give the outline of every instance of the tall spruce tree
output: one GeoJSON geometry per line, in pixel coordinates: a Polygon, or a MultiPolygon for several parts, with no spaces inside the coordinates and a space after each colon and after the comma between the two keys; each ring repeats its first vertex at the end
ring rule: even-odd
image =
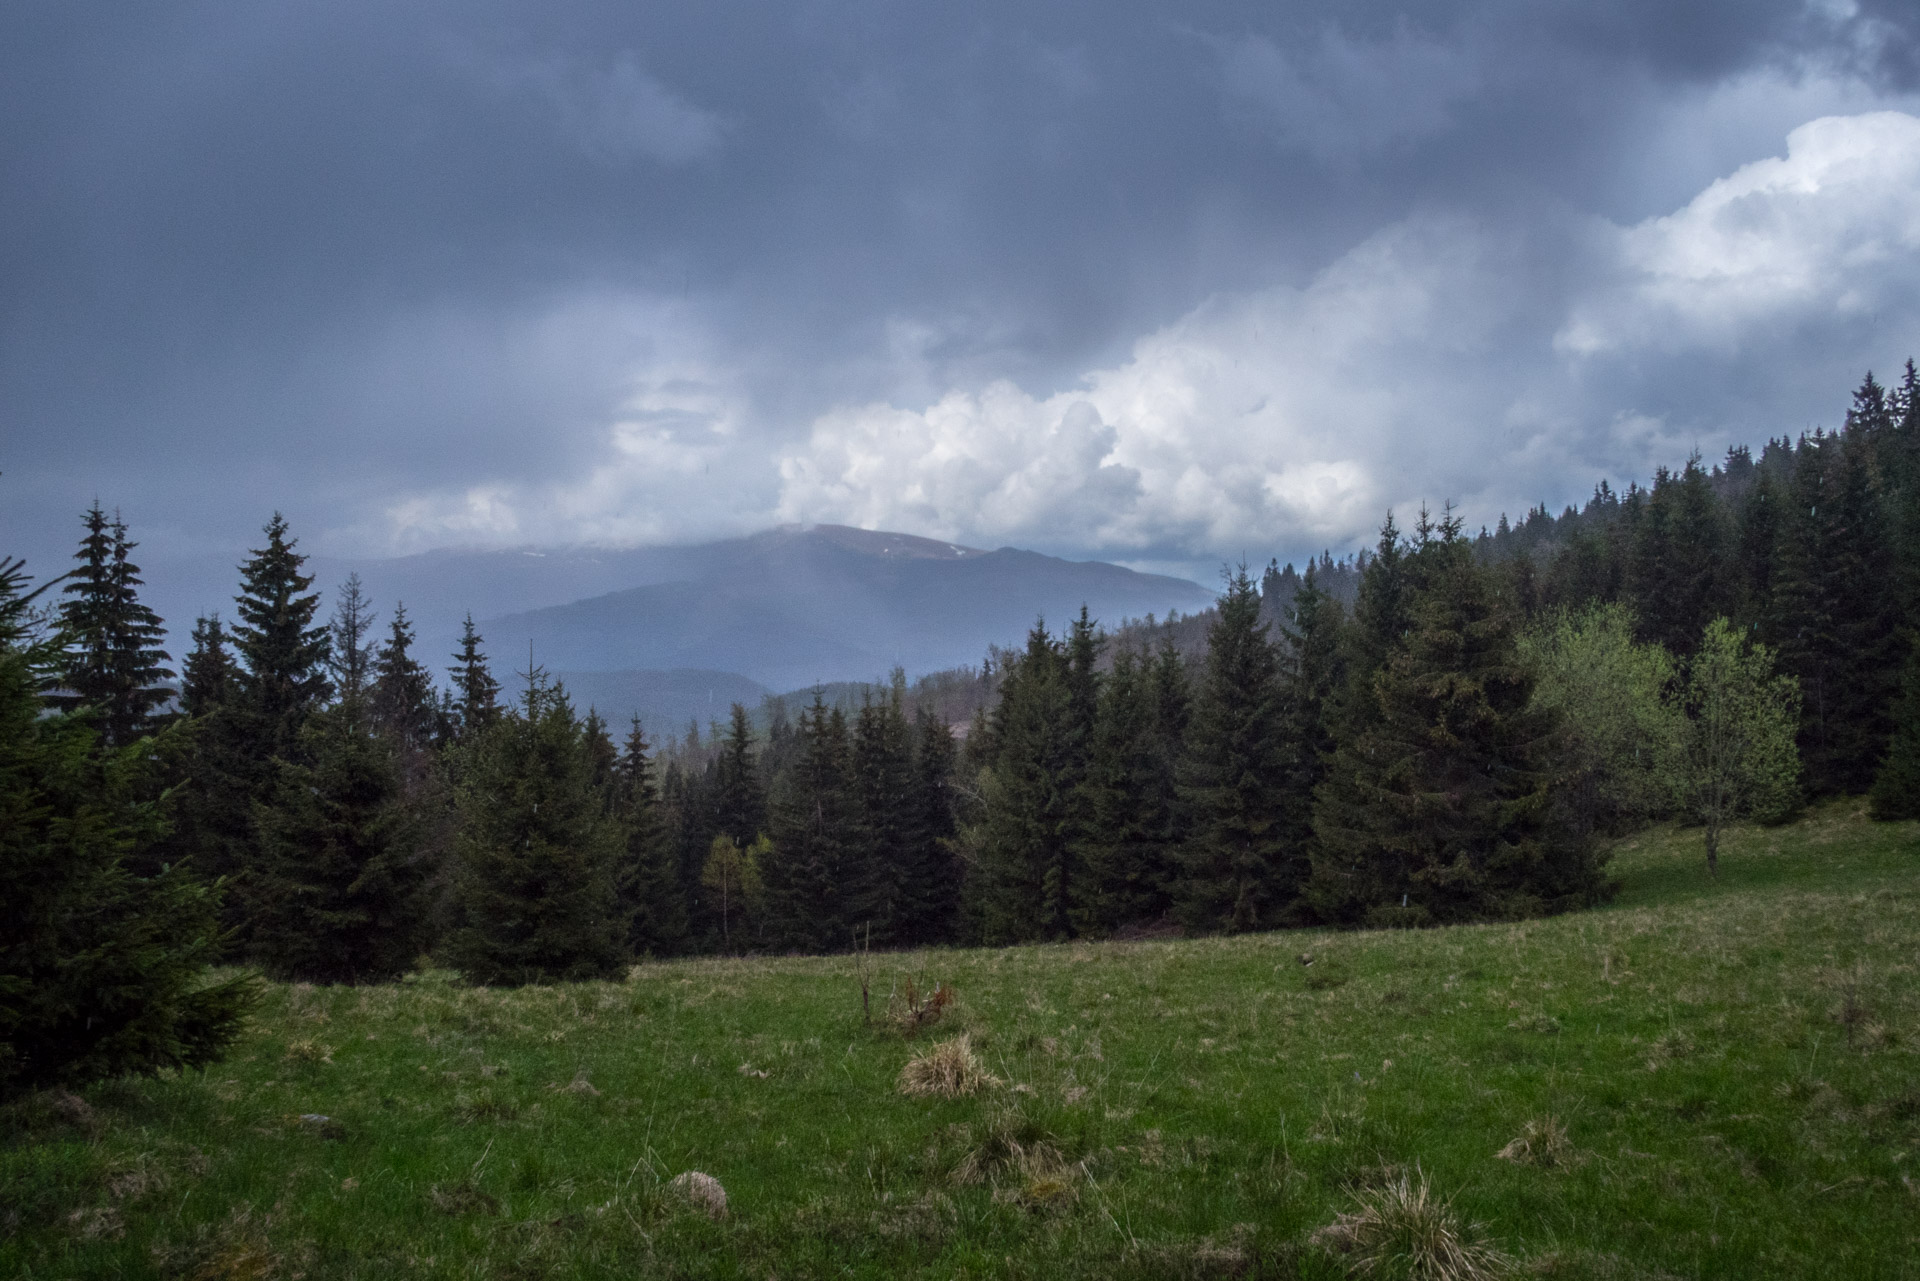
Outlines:
{"type": "Polygon", "coordinates": [[[873,941],[887,947],[906,946],[916,941],[912,936],[913,922],[921,915],[919,898],[923,888],[914,883],[922,869],[913,865],[912,746],[903,706],[903,681],[896,681],[885,695],[865,701],[855,722],[851,760],[850,787],[853,817],[847,872],[850,892],[848,906],[850,920],[860,925],[864,939],[870,927],[873,941]]]}
{"type": "Polygon", "coordinates": [[[34,637],[28,611],[35,596],[19,561],[0,559],[0,1100],[39,1086],[79,1086],[101,1078],[204,1066],[224,1057],[258,996],[255,981],[242,975],[207,982],[207,966],[220,947],[215,892],[177,863],[136,877],[125,862],[164,833],[166,804],[151,778],[155,755],[142,744],[102,748],[94,728],[71,713],[47,713],[40,692],[61,665],[55,647],[34,637]]]}
{"type": "Polygon", "coordinates": [[[1872,817],[1881,820],[1920,818],[1920,641],[1911,641],[1903,673],[1900,699],[1894,710],[1895,728],[1869,794],[1872,817]]]}
{"type": "Polygon", "coordinates": [[[621,834],[592,783],[593,761],[582,726],[563,693],[540,669],[529,667],[526,692],[519,706],[463,745],[457,797],[461,815],[455,892],[463,924],[451,933],[443,949],[449,962],[475,984],[505,985],[605,977],[626,955],[627,925],[620,916],[615,880],[622,851],[621,834]]]}
{"type": "Polygon", "coordinates": [[[1320,588],[1315,565],[1309,562],[1302,584],[1292,598],[1279,647],[1279,684],[1286,760],[1283,780],[1284,810],[1279,837],[1292,856],[1296,876],[1309,873],[1313,809],[1318,788],[1324,779],[1335,748],[1333,725],[1337,700],[1345,679],[1342,640],[1345,618],[1341,603],[1320,588]]]}
{"type": "Polygon", "coordinates": [[[954,851],[956,820],[953,778],[956,765],[956,747],[951,729],[924,704],[916,709],[909,807],[911,822],[906,859],[914,874],[908,879],[916,891],[909,905],[908,936],[920,945],[945,942],[954,938],[961,896],[961,869],[954,851]]]}
{"type": "Polygon", "coordinates": [[[333,692],[343,700],[363,700],[372,676],[373,653],[368,648],[366,638],[374,622],[374,614],[357,572],[351,572],[338,591],[335,610],[328,629],[329,643],[328,665],[333,677],[333,692]]]}
{"type": "Polygon", "coordinates": [[[217,614],[198,618],[191,634],[191,648],[182,670],[181,702],[183,710],[190,716],[203,716],[230,702],[237,684],[237,668],[227,645],[227,637],[217,614]]]}
{"type": "Polygon", "coordinates": [[[613,813],[625,843],[616,878],[619,918],[628,922],[627,949],[636,956],[671,956],[686,951],[689,941],[686,895],[674,859],[653,774],[653,764],[639,717],[634,717],[614,774],[613,813]]]}
{"type": "Polygon", "coordinates": [[[851,757],[844,715],[838,708],[828,709],[817,689],[812,704],[801,713],[796,729],[798,757],[776,782],[770,809],[771,847],[761,867],[770,946],[785,950],[813,952],[838,950],[849,944],[846,870],[856,841],[851,757]]]}
{"type": "MultiPolygon", "coordinates": [[[[270,791],[255,809],[262,852],[247,886],[251,923],[250,956],[276,977],[326,983],[376,982],[405,972],[424,945],[422,823],[403,796],[403,778],[396,745],[374,731],[365,693],[352,693],[306,719],[296,759],[280,759],[270,791]]],[[[352,691],[350,674],[341,677],[352,691]]]]}
{"type": "Polygon", "coordinates": [[[1208,654],[1197,688],[1178,784],[1190,825],[1183,851],[1182,910],[1191,925],[1201,929],[1243,931],[1276,925],[1293,908],[1305,881],[1306,850],[1286,844],[1286,772],[1292,745],[1286,739],[1278,656],[1259,617],[1260,601],[1244,566],[1228,577],[1208,639],[1208,654]]]}
{"type": "Polygon", "coordinates": [[[140,572],[128,555],[134,547],[124,523],[115,516],[111,521],[96,502],[83,517],[86,532],[75,558],[80,564],[68,577],[59,614],[63,651],[58,688],[48,702],[68,712],[83,707],[100,732],[103,747],[124,746],[157,729],[156,711],[170,698],[168,656],[161,644],[166,632],[161,619],[139,600],[140,572]]]}
{"type": "Polygon", "coordinates": [[[1792,505],[1784,526],[1775,578],[1773,634],[1783,671],[1797,678],[1802,696],[1800,748],[1808,788],[1816,795],[1866,792],[1892,733],[1891,707],[1897,691],[1899,655],[1897,592],[1891,530],[1885,514],[1866,436],[1816,434],[1796,450],[1792,505]]]}
{"type": "Polygon", "coordinates": [[[729,725],[715,763],[715,804],[720,827],[744,849],[750,846],[766,827],[766,796],[757,765],[752,724],[744,705],[735,702],[730,709],[729,725]]]}
{"type": "Polygon", "coordinates": [[[1630,539],[1626,580],[1644,639],[1659,644],[1675,655],[1691,654],[1708,619],[1725,610],[1727,593],[1721,568],[1726,552],[1727,533],[1721,508],[1696,453],[1677,477],[1663,468],[1657,471],[1654,486],[1630,539]]]}
{"type": "Polygon", "coordinates": [[[1130,649],[1119,651],[1102,689],[1082,790],[1080,833],[1077,854],[1083,870],[1074,887],[1073,922],[1077,934],[1100,936],[1161,917],[1169,908],[1176,867],[1174,761],[1161,734],[1151,668],[1130,649]]]}
{"type": "Polygon", "coordinates": [[[1420,540],[1409,560],[1416,582],[1405,640],[1373,676],[1371,716],[1346,722],[1316,805],[1312,903],[1330,922],[1412,925],[1529,915],[1591,901],[1601,887],[1590,846],[1554,838],[1547,822],[1552,724],[1529,706],[1533,682],[1515,655],[1513,621],[1450,515],[1420,540]]]}
{"type": "Polygon", "coordinates": [[[329,697],[328,661],[330,654],[329,627],[314,622],[321,598],[311,591],[312,576],[303,572],[306,557],[298,553],[283,516],[275,513],[264,530],[268,541],[242,565],[241,593],[236,599],[238,622],[229,633],[242,664],[238,676],[238,703],[246,716],[241,731],[265,774],[268,759],[293,753],[303,721],[329,697]]]}
{"type": "Polygon", "coordinates": [[[455,691],[455,711],[458,724],[457,735],[462,738],[483,733],[498,720],[500,713],[499,700],[500,686],[490,671],[479,634],[470,613],[464,617],[460,647],[454,655],[455,665],[448,669],[455,691]]]}
{"type": "Polygon", "coordinates": [[[390,622],[388,637],[373,657],[369,712],[376,728],[399,744],[403,751],[422,751],[439,736],[441,715],[429,671],[411,655],[415,635],[403,603],[397,604],[390,622]]]}
{"type": "Polygon", "coordinates": [[[993,746],[992,762],[981,772],[981,814],[965,835],[975,861],[969,884],[970,911],[984,940],[990,944],[1070,936],[1073,887],[1077,877],[1073,799],[1066,788],[1077,746],[1071,728],[1068,662],[1062,646],[1039,623],[1030,631],[1024,652],[1007,662],[990,724],[993,746]]]}

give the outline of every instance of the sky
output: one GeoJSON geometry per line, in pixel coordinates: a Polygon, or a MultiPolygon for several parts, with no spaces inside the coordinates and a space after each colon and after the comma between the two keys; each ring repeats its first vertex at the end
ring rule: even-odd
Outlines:
{"type": "Polygon", "coordinates": [[[1342,3],[747,2],[82,3],[0,9],[0,551],[64,563],[91,501],[122,512],[149,563],[237,559],[278,509],[310,552],[366,558],[440,548],[696,542],[793,522],[835,522],[1208,576],[1220,562],[1363,546],[1388,510],[1452,502],[1472,527],[1728,448],[1838,423],[1862,373],[1891,378],[1920,345],[1920,8],[1893,0],[1342,3]]]}

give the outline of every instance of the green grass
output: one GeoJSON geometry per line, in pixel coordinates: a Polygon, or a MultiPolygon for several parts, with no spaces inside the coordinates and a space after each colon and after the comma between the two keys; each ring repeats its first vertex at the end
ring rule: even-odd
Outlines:
{"type": "Polygon", "coordinates": [[[511,991],[468,990],[435,973],[379,989],[278,987],[232,1061],[205,1074],[97,1087],[79,1101],[44,1095],[0,1113],[0,1275],[11,1277],[1342,1276],[1343,1261],[1312,1235],[1412,1170],[1527,1275],[1562,1277],[1913,1277],[1920,1266],[1920,825],[1871,825],[1851,803],[1822,809],[1790,827],[1735,831],[1710,882],[1696,832],[1655,830],[1618,847],[1619,901],[1603,911],[1523,924],[1374,934],[1288,933],[1226,939],[930,952],[874,957],[879,1006],[895,980],[947,981],[960,997],[941,1022],[912,1036],[862,1023],[853,958],[712,960],[642,966],[626,982],[511,991]],[[895,1082],[910,1055],[964,1029],[998,1083],[959,1100],[905,1098],[895,1082]],[[1552,1117],[1573,1149],[1546,1167],[1496,1158],[1507,1143],[1552,1117]],[[696,1213],[665,1186],[685,1169],[717,1176],[731,1201],[724,1222],[696,1213]]]}

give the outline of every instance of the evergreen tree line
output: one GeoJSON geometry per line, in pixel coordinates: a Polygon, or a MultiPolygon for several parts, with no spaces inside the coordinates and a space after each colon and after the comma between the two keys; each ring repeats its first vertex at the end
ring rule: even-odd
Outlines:
{"type": "MultiPolygon", "coordinates": [[[[1656,475],[1652,486],[1469,538],[1450,512],[1402,534],[1390,517],[1372,553],[1230,577],[1198,650],[1165,624],[1105,635],[1084,612],[1058,637],[1037,625],[1021,650],[995,655],[991,696],[961,738],[897,679],[848,706],[811,705],[757,729],[739,706],[719,736],[657,753],[637,722],[619,732],[531,663],[507,698],[470,618],[442,682],[420,656],[403,606],[379,622],[353,579],[327,616],[287,525],[277,515],[243,566],[233,619],[200,618],[175,682],[121,522],[93,508],[58,608],[36,612],[17,565],[6,585],[15,728],[50,773],[12,801],[68,831],[87,805],[100,840],[74,867],[171,906],[183,957],[245,959],[273,975],[321,981],[377,981],[430,956],[488,984],[603,975],[643,955],[1061,938],[1153,929],[1244,930],[1291,924],[1412,925],[1558,912],[1607,894],[1597,837],[1676,811],[1699,817],[1713,842],[1731,816],[1786,814],[1804,797],[1871,791],[1880,816],[1913,815],[1920,790],[1920,681],[1910,629],[1920,587],[1920,393],[1912,367],[1892,394],[1866,379],[1842,430],[1656,475]]],[[[216,1043],[246,994],[216,987],[200,1031],[166,1052],[180,1062],[216,1043]]]]}

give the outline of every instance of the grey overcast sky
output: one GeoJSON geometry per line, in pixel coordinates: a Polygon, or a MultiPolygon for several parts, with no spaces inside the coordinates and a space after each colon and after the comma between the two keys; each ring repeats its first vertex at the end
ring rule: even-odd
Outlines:
{"type": "Polygon", "coordinates": [[[1452,499],[1473,524],[1729,446],[1837,422],[1856,381],[1920,353],[1920,6],[1888,0],[1636,0],[1109,4],[814,0],[698,3],[22,3],[0,15],[0,550],[65,560],[92,499],[123,510],[150,559],[239,554],[277,507],[312,551],[362,557],[446,546],[694,541],[792,521],[830,521],[1174,568],[1358,545],[1389,507],[1452,499]]]}

